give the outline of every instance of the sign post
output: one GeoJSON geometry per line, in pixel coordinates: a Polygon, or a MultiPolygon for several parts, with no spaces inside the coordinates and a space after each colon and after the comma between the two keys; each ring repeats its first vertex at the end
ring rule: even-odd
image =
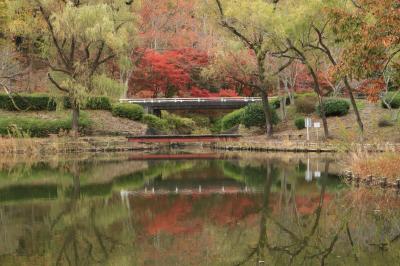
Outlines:
{"type": "Polygon", "coordinates": [[[309,132],[309,128],[313,127],[312,126],[312,122],[311,118],[305,118],[305,125],[307,132],[307,141],[311,140],[310,139],[309,132]]]}
{"type": "Polygon", "coordinates": [[[316,128],[317,141],[319,141],[319,129],[321,126],[320,122],[315,122],[314,124],[314,128],[316,128]]]}

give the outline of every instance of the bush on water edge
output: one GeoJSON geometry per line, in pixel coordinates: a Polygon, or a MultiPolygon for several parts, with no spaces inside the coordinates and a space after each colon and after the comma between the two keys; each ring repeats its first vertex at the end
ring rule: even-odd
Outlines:
{"type": "Polygon", "coordinates": [[[171,114],[167,112],[162,112],[162,119],[167,121],[166,122],[168,127],[168,130],[175,134],[181,134],[188,135],[192,133],[195,129],[196,128],[196,124],[192,119],[188,118],[184,118],[174,114],[171,114]]]}
{"type": "Polygon", "coordinates": [[[147,125],[150,130],[155,131],[154,133],[160,134],[164,134],[168,133],[168,125],[167,121],[156,116],[151,114],[146,114],[144,115],[143,116],[143,120],[141,121],[147,125]]]}
{"type": "MultiPolygon", "coordinates": [[[[56,119],[52,120],[36,118],[26,117],[0,117],[0,135],[5,136],[9,135],[14,136],[17,134],[33,137],[46,137],[50,134],[57,134],[61,131],[67,131],[71,130],[72,126],[72,119],[70,118],[56,119]]],[[[87,116],[82,112],[79,122],[80,127],[82,132],[90,126],[91,122],[87,116]]]]}
{"type": "Polygon", "coordinates": [[[119,103],[112,106],[112,114],[115,116],[126,118],[136,121],[138,121],[142,120],[144,114],[144,110],[142,106],[135,104],[123,103],[119,103]]]}

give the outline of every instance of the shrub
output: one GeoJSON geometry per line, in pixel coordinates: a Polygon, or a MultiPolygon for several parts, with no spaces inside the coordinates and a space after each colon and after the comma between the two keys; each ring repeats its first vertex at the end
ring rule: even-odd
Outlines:
{"type": "Polygon", "coordinates": [[[299,117],[294,120],[294,125],[295,123],[296,128],[300,130],[305,128],[305,118],[303,117],[299,117]]]}
{"type": "MultiPolygon", "coordinates": [[[[0,118],[0,135],[8,135],[13,133],[11,132],[22,132],[27,133],[30,137],[46,137],[50,134],[58,134],[62,130],[67,131],[71,129],[72,123],[71,118],[60,119],[52,120],[48,120],[36,118],[26,117],[10,117],[6,118],[0,118]]],[[[80,130],[84,130],[89,127],[91,122],[85,115],[81,115],[79,122],[80,130]]]]}
{"type": "Polygon", "coordinates": [[[167,125],[169,130],[175,133],[180,134],[191,134],[191,133],[195,128],[195,123],[192,119],[188,118],[183,118],[176,115],[165,112],[163,112],[163,120],[166,120],[167,125]]]}
{"type": "Polygon", "coordinates": [[[276,109],[280,108],[280,97],[277,98],[272,100],[270,104],[272,105],[270,106],[274,109],[276,109]]]}
{"type": "MultiPolygon", "coordinates": [[[[37,111],[52,110],[56,110],[56,104],[54,100],[48,95],[44,94],[20,94],[16,95],[13,95],[12,98],[18,108],[22,110],[37,111]]],[[[9,95],[5,94],[0,94],[0,109],[11,111],[19,111],[15,107],[9,95]]]]}
{"type": "Polygon", "coordinates": [[[236,110],[224,116],[221,120],[221,130],[226,130],[231,129],[231,128],[240,124],[242,120],[242,117],[244,113],[244,108],[241,109],[237,110],[236,110]]]}
{"type": "Polygon", "coordinates": [[[199,115],[190,115],[189,118],[193,120],[195,122],[196,126],[200,127],[209,128],[211,123],[210,118],[205,116],[199,115]]]}
{"type": "MultiPolygon", "coordinates": [[[[255,126],[261,127],[265,126],[265,122],[266,122],[265,116],[262,104],[257,103],[259,104],[251,104],[245,107],[241,122],[244,126],[248,127],[255,126]]],[[[272,119],[272,123],[275,125],[279,123],[279,118],[277,115],[276,111],[272,108],[271,107],[272,119]]]]}
{"type": "Polygon", "coordinates": [[[400,92],[388,92],[383,98],[381,103],[383,108],[388,108],[384,102],[385,101],[389,104],[391,108],[396,109],[400,108],[400,92]]]}
{"type": "Polygon", "coordinates": [[[160,118],[154,115],[149,114],[145,114],[144,116],[143,114],[143,123],[147,124],[149,128],[149,129],[157,131],[155,132],[157,133],[168,133],[168,124],[167,120],[163,119],[160,118]]]}
{"type": "Polygon", "coordinates": [[[303,95],[299,95],[296,100],[295,103],[296,110],[298,113],[309,114],[315,112],[315,104],[318,100],[318,98],[316,95],[310,94],[305,94],[303,95]]]}
{"type": "MultiPolygon", "coordinates": [[[[273,109],[279,109],[281,106],[281,102],[283,97],[281,96],[280,96],[277,98],[272,100],[270,104],[273,109]]],[[[286,103],[285,103],[286,105],[290,105],[290,100],[289,96],[284,96],[285,98],[286,103]]]]}
{"type": "Polygon", "coordinates": [[[101,96],[103,97],[90,97],[87,102],[85,108],[85,109],[94,110],[112,110],[112,105],[110,99],[107,97],[101,96]]]}
{"type": "Polygon", "coordinates": [[[115,104],[112,108],[112,114],[115,116],[126,118],[136,121],[140,121],[143,117],[144,111],[143,107],[139,105],[126,103],[117,103],[119,104],[115,104]]]}
{"type": "Polygon", "coordinates": [[[213,122],[212,122],[210,130],[213,133],[220,133],[222,130],[222,119],[219,119],[217,120],[213,122]]]}
{"type": "Polygon", "coordinates": [[[384,118],[380,118],[382,119],[379,119],[378,124],[379,127],[390,127],[395,125],[390,121],[384,118]]]}
{"type": "MultiPolygon", "coordinates": [[[[343,116],[349,113],[350,105],[348,101],[341,99],[328,99],[323,102],[326,116],[343,116]]],[[[318,104],[316,108],[319,115],[321,114],[320,109],[321,109],[319,105],[318,104]]]]}

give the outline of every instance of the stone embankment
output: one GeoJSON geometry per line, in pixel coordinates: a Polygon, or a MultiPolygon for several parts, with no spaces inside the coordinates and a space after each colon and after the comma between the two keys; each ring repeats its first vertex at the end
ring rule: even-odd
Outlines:
{"type": "Polygon", "coordinates": [[[375,177],[371,175],[363,177],[358,176],[354,175],[351,171],[346,171],[343,175],[344,177],[344,181],[349,184],[351,184],[357,187],[361,186],[374,187],[380,187],[384,189],[390,188],[395,189],[399,192],[400,192],[400,176],[396,179],[390,179],[386,177],[375,177]]]}
{"type": "Polygon", "coordinates": [[[215,149],[222,150],[251,151],[268,151],[291,152],[344,152],[355,151],[378,152],[400,152],[400,144],[384,143],[377,144],[361,143],[324,142],[293,141],[277,140],[268,140],[255,137],[255,138],[246,137],[239,141],[231,142],[220,142],[212,144],[211,147],[215,149]]]}

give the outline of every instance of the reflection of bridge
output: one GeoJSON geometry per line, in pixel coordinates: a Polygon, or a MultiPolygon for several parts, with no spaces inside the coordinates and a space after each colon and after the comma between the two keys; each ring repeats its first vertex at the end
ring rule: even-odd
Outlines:
{"type": "Polygon", "coordinates": [[[202,186],[198,186],[198,188],[194,189],[189,189],[185,188],[181,189],[177,187],[173,190],[161,189],[157,189],[153,187],[149,188],[146,187],[142,190],[131,191],[125,190],[120,190],[121,198],[125,198],[130,195],[135,196],[141,196],[166,195],[176,194],[183,195],[199,195],[222,194],[238,194],[251,193],[251,194],[264,192],[262,189],[251,188],[246,186],[244,187],[227,187],[223,186],[219,187],[213,187],[203,188],[202,186]]]}
{"type": "Polygon", "coordinates": [[[212,97],[208,98],[159,98],[137,99],[120,99],[120,102],[125,103],[129,103],[138,104],[144,107],[147,112],[159,115],[161,110],[190,110],[199,109],[204,110],[215,109],[219,110],[224,109],[238,109],[248,105],[250,103],[261,102],[261,98],[257,97],[212,97]]]}
{"type": "Polygon", "coordinates": [[[129,157],[129,160],[188,160],[207,159],[220,159],[224,158],[223,154],[213,153],[198,153],[196,154],[151,154],[133,155],[129,157]]]}

